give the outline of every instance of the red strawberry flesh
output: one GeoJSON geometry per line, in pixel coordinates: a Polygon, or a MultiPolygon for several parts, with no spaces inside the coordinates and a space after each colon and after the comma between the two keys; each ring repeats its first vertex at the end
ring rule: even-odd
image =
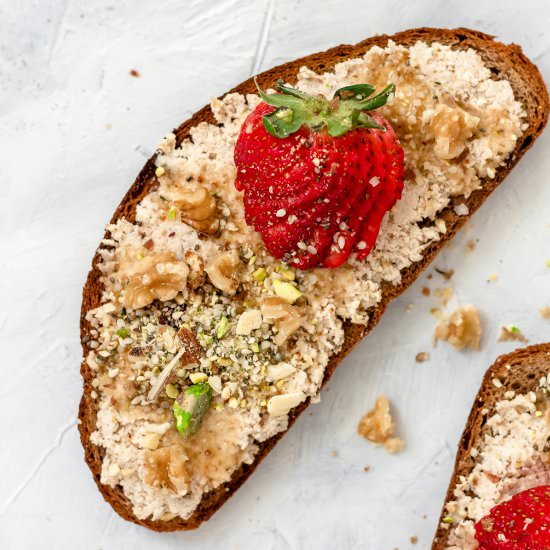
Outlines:
{"type": "MultiPolygon", "coordinates": [[[[400,197],[403,185],[403,151],[391,126],[383,117],[375,114],[366,115],[358,123],[359,112],[355,107],[362,98],[358,94],[353,101],[354,116],[346,120],[344,115],[351,113],[344,100],[334,104],[344,113],[342,120],[351,127],[347,129],[328,108],[327,125],[293,127],[289,136],[285,124],[286,116],[291,126],[293,120],[286,107],[273,108],[284,101],[318,107],[323,103],[300,92],[280,86],[290,97],[261,95],[272,104],[260,103],[244,122],[235,149],[235,161],[237,169],[236,188],[244,193],[245,219],[261,234],[267,249],[273,256],[301,269],[318,266],[337,267],[346,261],[352,252],[357,252],[358,258],[364,258],[374,246],[383,216],[400,197]]],[[[388,94],[389,87],[372,100],[378,100],[384,93],[388,94]]],[[[297,106],[298,116],[304,116],[297,106]]]]}
{"type": "Polygon", "coordinates": [[[539,486],[514,495],[511,499],[496,506],[483,518],[475,525],[476,539],[479,543],[479,550],[550,550],[550,486],[539,486]]]}

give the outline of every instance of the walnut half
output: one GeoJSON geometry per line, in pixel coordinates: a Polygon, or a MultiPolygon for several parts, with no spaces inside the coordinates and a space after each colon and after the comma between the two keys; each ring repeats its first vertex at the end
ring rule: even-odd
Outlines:
{"type": "Polygon", "coordinates": [[[204,271],[200,257],[192,257],[186,256],[190,264],[183,260],[179,260],[172,252],[161,252],[136,259],[128,254],[122,256],[118,276],[125,287],[120,300],[125,307],[136,309],[142,308],[150,304],[156,299],[167,301],[176,297],[178,293],[186,290],[188,283],[193,288],[202,283],[204,271]]]}

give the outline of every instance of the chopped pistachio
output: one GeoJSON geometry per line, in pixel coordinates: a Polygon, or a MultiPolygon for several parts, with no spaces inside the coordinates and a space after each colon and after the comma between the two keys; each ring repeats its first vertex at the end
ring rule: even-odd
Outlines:
{"type": "Polygon", "coordinates": [[[520,329],[516,326],[514,325],[510,325],[509,327],[509,331],[512,333],[517,334],[521,333],[520,329]]]}
{"type": "Polygon", "coordinates": [[[197,373],[191,373],[189,377],[193,383],[193,384],[197,384],[205,382],[208,378],[209,377],[205,374],[201,372],[197,373]]]}
{"type": "Polygon", "coordinates": [[[233,363],[230,359],[222,357],[218,359],[217,362],[220,366],[228,367],[232,365],[233,363]]]}
{"type": "Polygon", "coordinates": [[[550,259],[546,261],[546,266],[550,268],[550,259]]]}
{"type": "Polygon", "coordinates": [[[228,320],[226,316],[223,316],[220,321],[217,328],[217,332],[216,334],[218,339],[221,339],[226,335],[230,328],[228,320]]]}
{"type": "Polygon", "coordinates": [[[176,215],[176,211],[175,208],[171,208],[168,212],[168,219],[173,220],[175,220],[176,215]]]}
{"type": "Polygon", "coordinates": [[[449,516],[447,516],[442,519],[443,524],[444,523],[450,524],[454,523],[454,518],[449,516]]]}
{"type": "Polygon", "coordinates": [[[295,286],[290,283],[275,279],[273,282],[273,288],[276,295],[281,298],[290,303],[294,303],[302,294],[295,286]]]}
{"type": "Polygon", "coordinates": [[[165,170],[163,167],[159,166],[160,167],[157,167],[155,171],[155,175],[158,177],[162,176],[165,174],[165,170]]]}
{"type": "Polygon", "coordinates": [[[253,352],[258,353],[259,353],[260,350],[259,345],[257,342],[253,342],[250,346],[253,352]]]}
{"type": "Polygon", "coordinates": [[[253,271],[252,275],[255,280],[259,282],[263,282],[266,278],[267,276],[267,272],[265,268],[261,267],[253,271]]]}
{"type": "Polygon", "coordinates": [[[116,331],[116,333],[117,335],[122,338],[125,338],[129,336],[129,332],[127,328],[123,327],[116,331]]]}
{"type": "Polygon", "coordinates": [[[256,256],[252,256],[248,261],[249,266],[250,265],[254,265],[256,261],[256,256]]]}
{"type": "Polygon", "coordinates": [[[157,366],[156,366],[152,369],[152,373],[155,377],[159,375],[160,373],[160,368],[157,366]]]}
{"type": "Polygon", "coordinates": [[[278,266],[277,270],[281,276],[285,279],[289,281],[294,281],[295,279],[295,272],[291,269],[286,267],[286,266],[280,265],[282,266],[278,266]]]}
{"type": "Polygon", "coordinates": [[[209,384],[196,384],[188,387],[185,391],[180,393],[174,403],[173,408],[173,412],[176,422],[176,428],[182,436],[188,437],[196,433],[204,417],[210,406],[212,398],[212,392],[209,384]]]}
{"type": "Polygon", "coordinates": [[[168,383],[165,389],[165,392],[168,397],[174,399],[178,397],[179,391],[175,385],[170,383],[169,385],[168,383]]]}

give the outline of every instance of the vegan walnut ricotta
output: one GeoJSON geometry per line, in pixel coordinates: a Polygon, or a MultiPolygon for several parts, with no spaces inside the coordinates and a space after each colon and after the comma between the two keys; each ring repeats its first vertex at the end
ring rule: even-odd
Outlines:
{"type": "Polygon", "coordinates": [[[172,133],[161,141],[156,159],[158,186],[137,205],[135,223],[122,219],[107,227],[108,235],[100,247],[103,290],[101,305],[86,315],[90,324],[87,361],[94,373],[92,397],[97,401],[98,415],[92,442],[104,450],[101,483],[121,486],[138,518],[167,519],[191,516],[204,493],[228,481],[241,464],[253,462],[259,443],[288,428],[288,412],[306,399],[316,400],[329,358],[340,350],[344,339],[344,321],[366,325],[369,308],[381,302],[381,283],[399,283],[403,269],[422,258],[423,250],[447,231],[438,213],[455,197],[467,197],[482,185],[482,178],[491,178],[512,151],[524,128],[524,113],[507,81],[495,81],[475,51],[454,51],[444,45],[419,42],[408,49],[390,42],[386,48],[373,47],[362,57],[337,64],[332,72],[318,74],[302,66],[295,86],[309,93],[330,96],[341,86],[367,82],[381,88],[391,81],[398,87],[394,100],[380,110],[395,128],[405,152],[406,178],[403,197],[385,217],[375,249],[363,263],[353,258],[337,270],[317,269],[301,272],[268,256],[258,235],[245,224],[242,197],[234,188],[233,150],[243,121],[260,100],[256,95],[229,94],[210,103],[217,124],[200,123],[190,131],[191,137],[178,146],[172,133]],[[192,383],[208,382],[215,397],[197,433],[186,439],[176,431],[171,409],[174,398],[192,383]]]}
{"type": "MultiPolygon", "coordinates": [[[[450,550],[473,550],[479,547],[475,537],[475,523],[487,515],[494,506],[520,492],[533,487],[550,484],[550,414],[549,403],[550,374],[540,379],[537,390],[517,395],[513,390],[505,391],[502,400],[498,401],[492,411],[483,411],[488,417],[482,436],[470,450],[471,456],[476,462],[469,474],[460,477],[454,491],[454,499],[445,505],[447,516],[443,518],[443,525],[449,532],[446,548],[450,550]]],[[[491,381],[498,388],[503,386],[497,377],[491,381]]]]}

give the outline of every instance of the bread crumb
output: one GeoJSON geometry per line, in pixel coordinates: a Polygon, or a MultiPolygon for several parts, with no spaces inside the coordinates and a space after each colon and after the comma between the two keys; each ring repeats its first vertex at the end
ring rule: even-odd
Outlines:
{"type": "Polygon", "coordinates": [[[332,450],[330,453],[331,458],[332,457],[336,457],[338,456],[338,452],[336,450],[332,450]]]}
{"type": "Polygon", "coordinates": [[[548,306],[540,309],[540,314],[543,319],[550,319],[550,306],[548,306]]]}
{"type": "Polygon", "coordinates": [[[418,538],[415,534],[414,536],[411,536],[410,539],[411,544],[417,544],[418,540],[418,538]]]}
{"type": "Polygon", "coordinates": [[[132,76],[137,78],[140,77],[140,73],[135,69],[131,69],[129,74],[132,76]]]}
{"type": "Polygon", "coordinates": [[[428,352],[419,352],[416,356],[415,358],[416,362],[424,362],[430,359],[429,354],[428,352]]]}
{"type": "Polygon", "coordinates": [[[436,289],[434,293],[436,297],[440,300],[440,302],[443,307],[447,306],[447,305],[449,301],[452,297],[454,293],[453,288],[451,287],[444,287],[440,289],[436,289]]]}
{"type": "Polygon", "coordinates": [[[468,348],[474,350],[479,350],[482,331],[478,310],[472,305],[466,305],[455,310],[448,319],[442,320],[436,327],[434,336],[435,340],[443,340],[449,342],[454,348],[459,349],[468,348]]]}
{"type": "Polygon", "coordinates": [[[367,465],[363,468],[364,472],[369,472],[371,468],[371,466],[369,465],[367,465]]]}
{"type": "Polygon", "coordinates": [[[475,248],[476,246],[476,242],[475,244],[474,240],[469,240],[466,244],[466,248],[468,252],[472,252],[475,248]]]}
{"type": "Polygon", "coordinates": [[[426,287],[423,287],[422,290],[422,295],[427,297],[430,296],[431,293],[430,288],[426,287]]]}
{"type": "MultiPolygon", "coordinates": [[[[454,269],[444,270],[439,268],[435,268],[435,271],[439,274],[446,280],[450,280],[451,278],[454,274],[454,269]]],[[[430,274],[427,278],[431,278],[430,274]]]]}
{"type": "Polygon", "coordinates": [[[358,433],[374,444],[382,444],[385,449],[391,453],[396,453],[402,451],[405,445],[404,441],[398,437],[392,437],[394,432],[395,426],[390,413],[390,407],[388,399],[384,396],[379,396],[376,401],[374,408],[361,418],[357,428],[358,433]]]}
{"type": "Polygon", "coordinates": [[[522,333],[519,328],[514,326],[506,327],[502,326],[499,337],[497,342],[513,341],[528,342],[528,340],[522,333]]]}
{"type": "Polygon", "coordinates": [[[488,276],[487,281],[490,282],[497,282],[498,280],[498,275],[496,274],[492,274],[488,276]]]}

